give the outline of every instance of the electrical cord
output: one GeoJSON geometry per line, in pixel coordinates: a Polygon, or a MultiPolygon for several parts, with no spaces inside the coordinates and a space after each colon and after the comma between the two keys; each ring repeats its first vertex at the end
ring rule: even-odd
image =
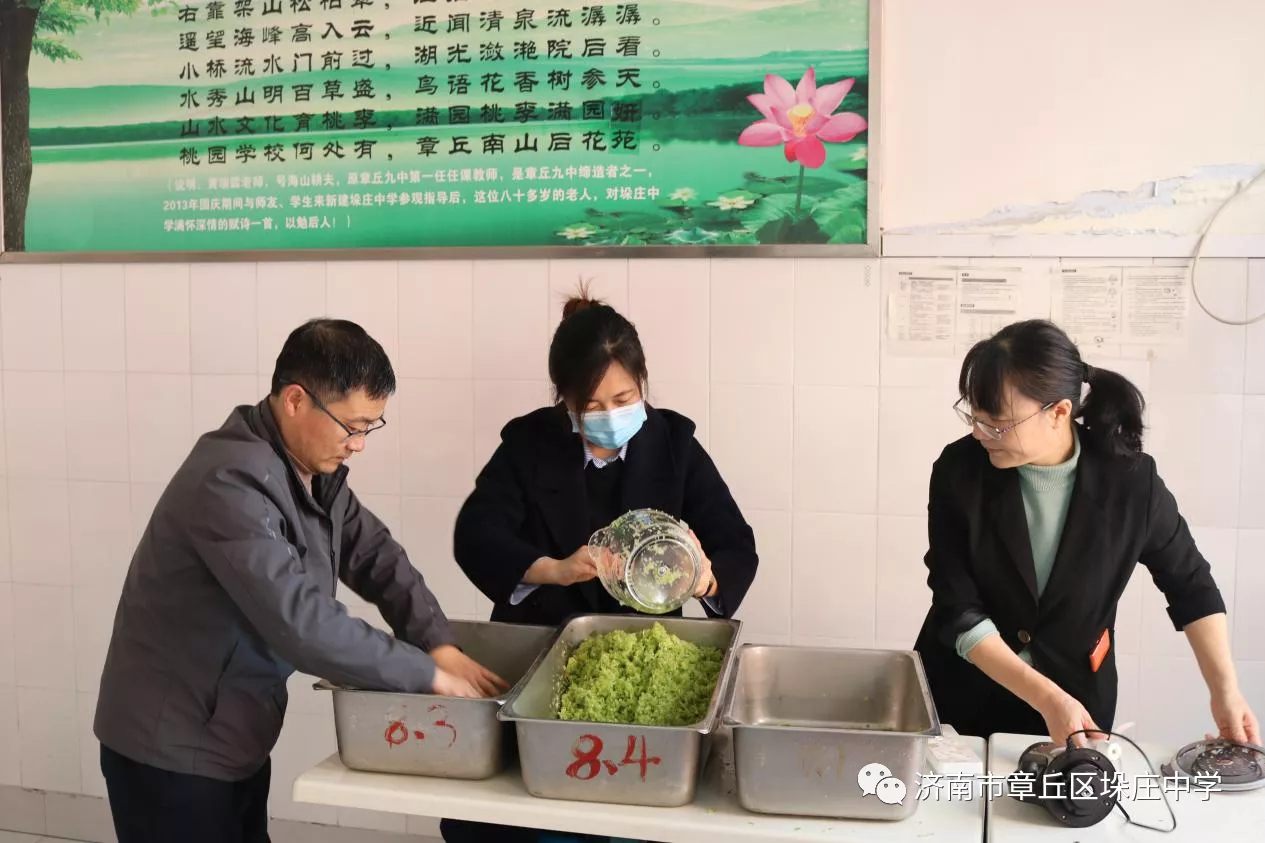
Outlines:
{"type": "Polygon", "coordinates": [[[1191,289],[1195,302],[1203,312],[1216,321],[1229,326],[1247,326],[1265,320],[1265,310],[1255,316],[1239,321],[1226,319],[1215,314],[1206,306],[1199,296],[1197,280],[1198,276],[1197,269],[1202,253],[1204,243],[1216,220],[1227,207],[1242,193],[1249,193],[1265,176],[1265,166],[1246,184],[1242,184],[1222,203],[1212,215],[1198,237],[1191,264],[1191,289]]]}
{"type": "MultiPolygon", "coordinates": [[[[1166,833],[1174,832],[1178,823],[1171,804],[1161,786],[1161,796],[1172,820],[1172,827],[1166,828],[1138,822],[1132,818],[1124,807],[1121,801],[1117,799],[1116,806],[1125,817],[1128,823],[1145,829],[1166,833]]],[[[1152,776],[1158,776],[1149,757],[1139,745],[1127,736],[1116,732],[1105,732],[1101,730],[1080,730],[1068,736],[1068,746],[1072,746],[1072,737],[1078,734],[1083,734],[1090,738],[1094,735],[1106,734],[1110,737],[1122,738],[1135,748],[1145,761],[1152,776]]]]}

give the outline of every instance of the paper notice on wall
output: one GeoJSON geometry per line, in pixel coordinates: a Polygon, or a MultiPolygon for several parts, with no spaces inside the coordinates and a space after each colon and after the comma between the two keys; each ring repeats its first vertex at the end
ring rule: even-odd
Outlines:
{"type": "Polygon", "coordinates": [[[921,268],[897,270],[889,284],[886,313],[888,348],[893,354],[946,355],[953,352],[956,322],[957,285],[958,275],[955,269],[921,268]]]}
{"type": "Polygon", "coordinates": [[[1185,267],[1133,267],[1124,269],[1122,343],[1153,347],[1174,345],[1186,342],[1189,318],[1189,269],[1185,267]]]}
{"type": "Polygon", "coordinates": [[[975,268],[960,270],[958,274],[958,289],[956,339],[959,343],[970,344],[989,337],[1007,325],[1019,319],[1022,297],[1021,281],[1022,273],[1019,269],[975,268]]]}
{"type": "Polygon", "coordinates": [[[1089,267],[1085,268],[1062,268],[1056,278],[1052,293],[1052,318],[1081,348],[1100,347],[1118,344],[1121,340],[1123,289],[1123,269],[1119,267],[1089,267]]]}
{"type": "Polygon", "coordinates": [[[1146,351],[1183,344],[1187,339],[1190,296],[1189,271],[1187,267],[1140,267],[1103,266],[1061,269],[1052,294],[1052,317],[1083,350],[1110,348],[1128,353],[1128,349],[1146,351]]]}

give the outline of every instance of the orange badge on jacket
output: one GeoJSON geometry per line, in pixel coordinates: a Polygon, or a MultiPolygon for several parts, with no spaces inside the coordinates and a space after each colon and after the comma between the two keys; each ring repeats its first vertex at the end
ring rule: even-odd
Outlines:
{"type": "Polygon", "coordinates": [[[1090,655],[1090,660],[1091,670],[1096,673],[1099,669],[1110,649],[1110,633],[1108,629],[1104,629],[1090,655]]]}

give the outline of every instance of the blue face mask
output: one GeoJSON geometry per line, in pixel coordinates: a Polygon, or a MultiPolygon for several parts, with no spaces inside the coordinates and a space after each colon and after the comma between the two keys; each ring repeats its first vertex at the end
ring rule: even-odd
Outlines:
{"type": "MultiPolygon", "coordinates": [[[[634,404],[608,411],[586,412],[582,419],[582,432],[585,439],[593,445],[604,449],[619,450],[632,439],[640,429],[647,418],[643,400],[634,404]]],[[[571,413],[572,423],[576,427],[576,417],[571,413]]]]}

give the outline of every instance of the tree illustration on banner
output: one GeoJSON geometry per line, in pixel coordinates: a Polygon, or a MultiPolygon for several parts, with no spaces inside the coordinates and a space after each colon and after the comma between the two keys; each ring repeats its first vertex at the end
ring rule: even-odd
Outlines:
{"type": "Polygon", "coordinates": [[[156,7],[175,6],[171,0],[0,0],[0,120],[5,130],[0,134],[4,219],[4,251],[20,251],[25,249],[25,220],[33,167],[30,140],[30,97],[29,68],[32,55],[39,55],[51,61],[76,61],[81,57],[61,41],[58,36],[73,35],[84,23],[111,15],[131,15],[144,3],[156,7]]]}

